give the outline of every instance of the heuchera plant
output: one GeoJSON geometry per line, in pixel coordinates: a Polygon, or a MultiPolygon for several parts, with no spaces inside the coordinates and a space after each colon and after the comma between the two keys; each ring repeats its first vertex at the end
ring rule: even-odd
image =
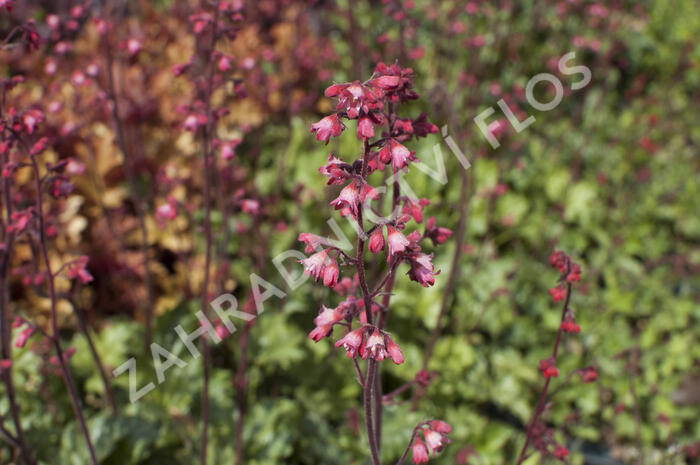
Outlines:
{"type": "MultiPolygon", "coordinates": [[[[310,233],[301,233],[298,239],[306,244],[306,254],[316,252],[301,261],[306,272],[345,298],[334,307],[322,306],[309,337],[316,342],[331,336],[335,326],[342,328],[344,335],[336,338],[335,347],[343,348],[352,362],[363,391],[364,416],[372,465],[380,465],[382,402],[380,362],[390,358],[396,365],[404,362],[404,356],[393,335],[385,329],[390,308],[389,304],[396,274],[402,264],[408,264],[408,278],[426,287],[433,285],[438,273],[432,263],[432,255],[422,252],[421,243],[428,238],[436,245],[445,242],[451,234],[451,230],[436,227],[432,218],[422,233],[415,229],[409,233],[405,233],[411,222],[422,223],[422,211],[429,201],[402,195],[398,180],[418,158],[404,144],[437,131],[437,127],[428,121],[425,114],[412,118],[399,118],[398,111],[401,103],[419,98],[413,89],[412,70],[396,64],[389,66],[379,62],[372,77],[366,81],[335,84],[326,89],[325,95],[338,101],[336,111],[310,126],[317,139],[327,144],[330,138],[339,136],[346,128],[344,121],[355,120],[357,137],[362,146],[362,158],[346,161],[338,155],[330,154],[326,165],[320,167],[319,172],[329,178],[328,185],[344,186],[337,198],[329,203],[344,216],[350,218],[357,232],[355,256],[351,256],[329,241],[310,233]],[[380,199],[381,188],[376,188],[367,181],[372,172],[390,170],[393,187],[390,216],[378,217],[378,210],[369,207],[369,201],[380,199]],[[385,275],[374,284],[369,283],[365,269],[370,261],[365,252],[366,243],[370,253],[387,257],[385,275]],[[341,277],[340,266],[353,269],[353,277],[341,277]],[[366,360],[364,371],[359,365],[366,360]],[[365,219],[374,220],[370,226],[365,219]]],[[[446,422],[431,420],[416,425],[399,465],[412,450],[414,464],[428,462],[430,452],[437,454],[448,441],[447,436],[451,429],[446,422]]]]}
{"type": "MultiPolygon", "coordinates": [[[[62,274],[75,283],[86,284],[94,279],[86,268],[88,259],[84,256],[65,261],[58,265],[49,250],[57,235],[58,218],[61,211],[61,200],[71,195],[74,188],[69,175],[83,170],[68,167],[80,163],[74,160],[64,159],[54,162],[46,153],[49,141],[47,137],[39,137],[46,117],[40,108],[21,108],[8,99],[8,92],[25,81],[21,75],[9,79],[0,79],[0,157],[2,164],[3,211],[0,215],[0,234],[2,241],[0,248],[0,328],[2,336],[0,364],[16,436],[13,440],[20,452],[23,462],[32,465],[35,461],[24,437],[12,377],[12,363],[8,337],[11,330],[5,326],[9,319],[7,273],[17,249],[28,246],[32,252],[31,262],[12,269],[14,274],[24,275],[23,284],[28,287],[34,287],[38,294],[48,298],[50,305],[49,330],[19,315],[15,316],[12,328],[19,330],[15,343],[16,348],[23,348],[34,333],[40,333],[46,343],[51,346],[54,354],[48,358],[48,363],[59,370],[51,370],[63,377],[74,411],[87,446],[91,464],[97,464],[96,454],[90,438],[80,399],[68,362],[76,349],[63,347],[59,337],[58,304],[60,296],[55,282],[62,274]],[[27,185],[20,185],[21,176],[28,176],[31,180],[27,185]]],[[[26,37],[28,47],[35,47],[37,38],[26,37]]],[[[24,29],[33,30],[32,21],[24,29]]]]}
{"type": "Polygon", "coordinates": [[[594,382],[598,376],[595,367],[591,366],[574,371],[567,376],[563,382],[550,392],[549,390],[552,379],[558,377],[559,371],[556,365],[560,345],[565,334],[580,333],[580,326],[576,323],[574,313],[570,306],[573,283],[580,281],[581,277],[581,267],[572,261],[571,257],[560,251],[555,251],[550,257],[550,265],[560,273],[557,286],[549,290],[553,303],[564,300],[561,317],[561,322],[557,332],[551,356],[539,361],[538,370],[545,380],[532,419],[526,430],[526,438],[516,463],[520,465],[535,451],[545,456],[551,456],[566,463],[569,452],[565,446],[556,442],[552,430],[542,422],[541,417],[551,403],[555,394],[570,381],[573,376],[578,374],[584,383],[594,382]]]}

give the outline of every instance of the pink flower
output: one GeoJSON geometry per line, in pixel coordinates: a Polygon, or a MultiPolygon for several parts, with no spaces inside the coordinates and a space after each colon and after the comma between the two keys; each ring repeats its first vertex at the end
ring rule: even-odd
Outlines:
{"type": "Polygon", "coordinates": [[[451,426],[447,423],[443,421],[439,420],[429,420],[428,423],[431,429],[440,433],[447,434],[451,433],[451,426]]]}
{"type": "Polygon", "coordinates": [[[44,121],[44,114],[39,110],[31,109],[22,114],[22,121],[25,131],[30,135],[33,133],[40,123],[44,121]]]}
{"type": "Polygon", "coordinates": [[[326,89],[325,94],[328,97],[338,97],[339,102],[336,108],[339,112],[345,110],[349,119],[356,119],[361,113],[368,114],[373,110],[377,110],[382,107],[382,103],[380,99],[381,93],[381,89],[376,93],[370,88],[365,86],[358,81],[351,82],[353,83],[336,84],[331,86],[326,89]]]}
{"type": "Polygon", "coordinates": [[[323,271],[323,285],[327,287],[333,287],[337,284],[338,280],[339,272],[339,268],[336,260],[332,260],[331,263],[326,266],[323,271]]]}
{"type": "Polygon", "coordinates": [[[191,114],[189,115],[188,115],[183,124],[183,126],[186,130],[191,131],[196,131],[199,125],[199,119],[196,115],[192,114],[191,114]]]}
{"type": "Polygon", "coordinates": [[[84,74],[80,71],[76,70],[72,73],[71,77],[71,81],[73,85],[77,87],[85,85],[87,83],[87,79],[84,74]]]}
{"type": "Polygon", "coordinates": [[[556,368],[554,358],[550,357],[540,361],[538,368],[538,370],[542,373],[544,378],[558,377],[558,369],[556,368]]]}
{"type": "Polygon", "coordinates": [[[403,252],[410,243],[408,239],[400,232],[392,226],[387,225],[387,237],[389,252],[388,260],[390,260],[395,254],[403,252]]]}
{"type": "Polygon", "coordinates": [[[15,341],[15,346],[18,348],[23,348],[30,337],[31,337],[35,330],[33,326],[29,326],[20,332],[15,341]]]}
{"type": "Polygon", "coordinates": [[[427,116],[425,112],[424,112],[419,115],[419,117],[413,120],[412,123],[413,132],[415,133],[417,137],[425,137],[429,134],[438,132],[438,127],[432,123],[427,120],[427,116]]]}
{"type": "Polygon", "coordinates": [[[428,255],[423,253],[417,253],[409,257],[411,268],[407,273],[410,279],[417,282],[423,286],[428,287],[434,285],[435,280],[434,276],[440,273],[440,271],[435,272],[434,267],[431,261],[432,259],[432,254],[428,255]]]}
{"type": "Polygon", "coordinates": [[[141,43],[138,39],[132,38],[127,41],[126,47],[130,55],[136,55],[141,49],[141,43]]]}
{"type": "Polygon", "coordinates": [[[83,284],[93,281],[93,276],[87,271],[86,267],[88,260],[88,256],[83,256],[72,263],[68,265],[67,273],[69,278],[73,279],[78,277],[83,284]]]}
{"type": "Polygon", "coordinates": [[[567,293],[566,288],[562,285],[561,284],[551,289],[547,292],[553,297],[553,302],[555,303],[565,298],[567,293]]]}
{"type": "Polygon", "coordinates": [[[343,346],[346,351],[346,356],[353,359],[362,345],[363,340],[364,336],[364,328],[360,328],[350,332],[343,337],[335,343],[335,347],[339,347],[343,346]]]}
{"type": "Polygon", "coordinates": [[[53,31],[55,31],[59,28],[60,24],[60,20],[58,16],[54,14],[50,14],[46,16],[46,20],[47,27],[53,31]]]}
{"type": "Polygon", "coordinates": [[[305,253],[308,254],[315,251],[320,248],[323,240],[321,237],[310,233],[300,233],[298,237],[299,241],[307,244],[306,246],[305,253]]]}
{"type": "Polygon", "coordinates": [[[317,342],[321,339],[329,334],[334,324],[343,319],[343,312],[336,309],[330,309],[322,305],[322,312],[313,320],[317,327],[309,334],[309,338],[317,342]]]}
{"type": "Polygon", "coordinates": [[[368,357],[372,358],[378,361],[384,360],[388,355],[385,344],[384,338],[376,327],[373,332],[367,340],[364,349],[365,349],[362,358],[365,359],[368,357]]]}
{"type": "Polygon", "coordinates": [[[319,172],[324,175],[329,177],[328,184],[330,185],[335,184],[340,185],[346,182],[349,177],[352,167],[348,164],[330,154],[329,153],[328,163],[319,168],[319,172]]]}
{"type": "Polygon", "coordinates": [[[358,120],[357,127],[357,135],[358,139],[369,139],[375,136],[372,120],[366,116],[362,117],[358,120]]]}
{"type": "Polygon", "coordinates": [[[218,68],[221,72],[225,72],[231,69],[231,63],[229,57],[223,56],[218,60],[217,66],[218,68]]]}
{"type": "Polygon", "coordinates": [[[399,86],[400,82],[399,76],[384,75],[386,76],[381,76],[370,81],[367,83],[371,86],[378,87],[384,90],[389,90],[394,89],[399,86]]]}
{"type": "Polygon", "coordinates": [[[560,327],[564,332],[571,333],[580,333],[580,326],[576,323],[574,318],[572,314],[567,313],[567,315],[561,323],[560,327]]]}
{"type": "Polygon", "coordinates": [[[507,127],[505,122],[501,120],[497,120],[490,123],[487,127],[487,131],[497,138],[501,136],[505,131],[507,127]]]}
{"type": "Polygon", "coordinates": [[[10,219],[11,217],[11,221],[7,228],[8,232],[13,232],[16,234],[23,232],[27,227],[30,221],[33,216],[33,209],[29,207],[29,209],[12,213],[10,219]]]}
{"type": "Polygon", "coordinates": [[[387,334],[386,337],[386,348],[389,355],[393,362],[398,365],[404,362],[404,357],[400,348],[387,334]]]}
{"type": "Polygon", "coordinates": [[[588,383],[596,381],[598,377],[598,374],[596,370],[592,365],[581,370],[579,373],[583,382],[588,383]]]}
{"type": "Polygon", "coordinates": [[[311,275],[317,280],[321,277],[323,269],[326,264],[330,262],[329,254],[329,249],[325,249],[321,251],[316,253],[305,259],[298,261],[303,264],[305,268],[305,273],[311,275]]]}
{"type": "Polygon", "coordinates": [[[580,277],[581,270],[580,266],[576,264],[572,264],[571,268],[571,272],[567,274],[567,282],[571,283],[580,281],[581,275],[580,277]]]}
{"type": "Polygon", "coordinates": [[[49,58],[46,62],[44,66],[44,69],[45,73],[51,76],[55,74],[57,70],[57,65],[56,61],[51,58],[49,58]]]}
{"type": "Polygon", "coordinates": [[[416,436],[414,443],[412,447],[412,456],[414,464],[427,463],[429,462],[428,450],[424,442],[420,438],[416,436]]]}
{"type": "Polygon", "coordinates": [[[451,238],[452,232],[450,229],[442,227],[435,227],[435,217],[430,217],[426,223],[425,236],[431,239],[434,245],[445,243],[450,236],[451,238]]]}
{"type": "Polygon", "coordinates": [[[235,154],[235,148],[239,145],[241,141],[237,139],[221,143],[221,158],[224,160],[230,160],[234,158],[235,154]]]}
{"type": "Polygon", "coordinates": [[[436,431],[432,430],[423,431],[427,445],[432,451],[436,452],[440,452],[444,446],[444,442],[445,438],[442,434],[436,431]]]}
{"type": "Polygon", "coordinates": [[[0,373],[1,373],[5,370],[10,368],[12,365],[12,361],[8,359],[1,359],[0,362],[0,373]]]}
{"type": "Polygon", "coordinates": [[[387,164],[391,161],[395,170],[401,169],[407,166],[410,161],[416,160],[415,156],[403,145],[392,138],[383,146],[379,153],[379,158],[382,163],[387,164]]]}
{"type": "Polygon", "coordinates": [[[430,203],[428,199],[420,199],[415,202],[407,198],[402,209],[402,213],[406,214],[410,214],[417,223],[421,223],[423,219],[422,211],[424,206],[426,206],[430,203]]]}
{"type": "Polygon", "coordinates": [[[329,204],[337,210],[347,208],[355,219],[357,218],[358,212],[357,203],[364,203],[368,198],[373,200],[379,197],[377,190],[367,184],[363,184],[359,191],[354,181],[341,190],[341,191],[338,197],[329,204]]]}
{"type": "Polygon", "coordinates": [[[177,204],[175,198],[169,198],[168,203],[158,206],[156,210],[156,220],[162,227],[167,221],[171,221],[175,219],[177,215],[177,204]]]}
{"type": "Polygon", "coordinates": [[[569,455],[569,452],[567,448],[562,445],[556,445],[554,449],[553,454],[556,458],[561,460],[565,458],[565,457],[569,455]]]}
{"type": "Polygon", "coordinates": [[[66,172],[72,176],[76,176],[84,174],[86,169],[85,164],[80,161],[73,158],[69,158],[66,167],[66,172]]]}
{"type": "Polygon", "coordinates": [[[322,278],[325,286],[332,287],[336,285],[337,283],[339,272],[338,265],[335,259],[329,257],[329,249],[324,249],[299,262],[303,264],[305,268],[304,273],[313,276],[316,281],[322,278]]]}
{"type": "Polygon", "coordinates": [[[311,125],[311,131],[312,133],[316,132],[316,139],[327,144],[331,136],[336,137],[341,134],[344,127],[337,114],[333,114],[323,118],[318,122],[311,125]]]}
{"type": "Polygon", "coordinates": [[[243,199],[241,202],[241,207],[242,211],[251,215],[256,215],[260,213],[260,205],[258,200],[252,199],[243,199]]]}
{"type": "Polygon", "coordinates": [[[558,269],[562,274],[567,268],[569,257],[561,251],[556,251],[552,253],[549,259],[551,266],[558,269]]]}
{"type": "Polygon", "coordinates": [[[215,325],[215,331],[217,335],[220,339],[224,339],[225,338],[230,334],[228,330],[225,325],[224,325],[220,323],[215,325]]]}
{"type": "Polygon", "coordinates": [[[371,253],[375,253],[375,254],[384,249],[385,243],[382,228],[381,226],[374,230],[370,236],[369,243],[368,247],[371,253]]]}

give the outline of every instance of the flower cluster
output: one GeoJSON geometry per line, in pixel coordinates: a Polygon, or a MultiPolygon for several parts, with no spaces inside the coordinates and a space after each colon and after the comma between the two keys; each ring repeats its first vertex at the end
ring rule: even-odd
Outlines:
{"type": "Polygon", "coordinates": [[[364,361],[368,357],[378,361],[382,361],[386,358],[391,358],[395,364],[400,364],[404,362],[404,357],[399,347],[391,338],[388,333],[374,326],[367,325],[358,329],[351,331],[335,343],[335,347],[343,347],[346,351],[347,357],[354,358],[358,353],[364,361]]]}
{"type": "MultiPolygon", "coordinates": [[[[553,298],[554,302],[564,301],[561,320],[551,356],[540,360],[538,370],[546,380],[541,395],[542,400],[546,397],[552,378],[558,377],[559,371],[556,365],[559,348],[563,333],[579,333],[581,329],[575,320],[573,312],[570,307],[572,284],[579,281],[581,276],[581,267],[572,261],[570,256],[560,251],[555,251],[550,257],[549,261],[551,266],[559,271],[559,284],[548,292],[553,298]]],[[[556,442],[550,429],[544,425],[540,419],[546,408],[548,403],[538,403],[532,420],[527,430],[527,436],[516,465],[522,464],[525,459],[529,445],[542,454],[548,455],[565,462],[569,452],[565,446],[556,442]]],[[[562,382],[566,384],[574,374],[578,373],[583,383],[594,382],[598,377],[597,370],[592,366],[574,371],[562,382]]],[[[550,398],[559,390],[557,389],[554,393],[550,394],[550,398]]]]}
{"type": "MultiPolygon", "coordinates": [[[[334,346],[344,348],[348,357],[353,359],[366,402],[372,397],[374,407],[364,412],[373,464],[378,465],[379,436],[375,438],[372,409],[381,404],[381,390],[370,387],[379,369],[377,363],[389,358],[396,364],[404,363],[404,354],[384,326],[395,276],[400,265],[408,264],[408,278],[426,287],[434,285],[438,272],[432,262],[433,254],[424,252],[421,244],[428,240],[435,246],[445,243],[452,233],[449,229],[437,226],[434,217],[427,220],[423,234],[417,229],[407,232],[410,222],[423,223],[423,210],[430,201],[401,194],[401,187],[395,179],[398,172],[406,172],[418,158],[405,144],[416,138],[437,132],[437,127],[422,114],[415,118],[401,118],[398,114],[399,104],[419,98],[413,89],[412,70],[396,64],[388,65],[379,62],[371,79],[330,85],[324,95],[337,100],[334,112],[310,126],[317,140],[328,144],[331,138],[339,137],[354,120],[356,138],[362,143],[362,157],[354,160],[345,160],[332,152],[319,172],[328,178],[327,185],[341,187],[337,196],[329,205],[353,222],[358,232],[356,256],[351,256],[329,241],[311,233],[301,233],[298,239],[306,245],[305,252],[309,257],[299,260],[306,273],[346,298],[334,308],[324,305],[314,320],[315,326],[308,337],[316,342],[331,335],[334,326],[340,326],[346,331],[334,346]],[[368,178],[374,171],[392,170],[393,189],[381,189],[370,184],[368,178]],[[375,200],[381,206],[381,191],[393,193],[391,215],[375,220],[380,214],[368,204],[375,200]],[[374,260],[377,268],[385,268],[385,276],[371,287],[364,272],[368,260],[374,260]],[[357,358],[368,361],[366,375],[362,377],[357,358]],[[352,277],[341,277],[341,267],[354,267],[352,277]],[[365,244],[371,254],[365,258],[365,244]]],[[[428,449],[436,453],[442,449],[450,428],[445,422],[426,422],[427,428],[422,430],[425,440],[415,437],[413,458],[428,457],[428,449]]]]}
{"type": "Polygon", "coordinates": [[[446,443],[450,442],[446,435],[451,432],[451,427],[447,422],[436,420],[429,420],[424,425],[418,427],[419,432],[423,434],[424,441],[416,434],[412,449],[412,456],[414,464],[427,463],[429,460],[429,454],[431,450],[434,453],[440,452],[446,443]]]}

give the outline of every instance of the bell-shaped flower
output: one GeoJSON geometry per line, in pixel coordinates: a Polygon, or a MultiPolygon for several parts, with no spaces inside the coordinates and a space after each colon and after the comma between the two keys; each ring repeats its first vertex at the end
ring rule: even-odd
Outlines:
{"type": "Polygon", "coordinates": [[[404,357],[400,348],[391,338],[388,334],[385,337],[386,344],[386,348],[389,355],[393,362],[398,365],[404,362],[404,357]]]}
{"type": "Polygon", "coordinates": [[[382,227],[380,226],[375,229],[370,236],[369,240],[368,247],[371,253],[375,253],[375,254],[384,249],[385,245],[385,242],[383,234],[382,227]]]}
{"type": "Polygon", "coordinates": [[[380,332],[378,328],[375,328],[372,334],[368,337],[364,347],[365,351],[362,357],[364,360],[368,357],[372,358],[378,361],[384,360],[388,355],[386,348],[384,337],[380,332]]]}
{"type": "Polygon", "coordinates": [[[334,258],[330,258],[329,253],[330,249],[324,249],[298,262],[304,265],[304,273],[313,276],[316,281],[322,278],[325,285],[331,287],[337,283],[338,271],[338,265],[334,258]]]}
{"type": "Polygon", "coordinates": [[[424,442],[420,438],[416,436],[412,448],[412,457],[414,464],[428,463],[429,459],[428,450],[424,442]]]}
{"type": "Polygon", "coordinates": [[[363,342],[364,334],[364,328],[361,328],[351,331],[342,338],[335,343],[335,347],[343,347],[346,351],[346,356],[349,358],[354,358],[361,347],[363,342]]]}
{"type": "Polygon", "coordinates": [[[343,319],[343,312],[335,308],[328,308],[324,305],[319,315],[313,320],[317,327],[309,333],[309,338],[317,342],[329,334],[334,324],[343,319]]]}
{"type": "Polygon", "coordinates": [[[352,166],[348,164],[330,154],[329,153],[328,163],[319,168],[319,172],[324,175],[329,177],[328,185],[336,184],[339,185],[344,184],[350,176],[352,166]]]}
{"type": "Polygon", "coordinates": [[[395,255],[404,251],[410,242],[402,233],[392,226],[387,225],[387,239],[389,252],[388,259],[389,261],[395,255]]]}
{"type": "Polygon", "coordinates": [[[417,253],[410,256],[409,260],[411,267],[407,274],[411,280],[415,281],[425,287],[433,286],[435,280],[434,276],[440,273],[439,269],[436,273],[432,260],[432,254],[417,253]]]}
{"type": "Polygon", "coordinates": [[[316,123],[311,124],[311,132],[316,134],[316,139],[327,144],[331,136],[336,137],[340,135],[344,127],[337,114],[333,114],[323,118],[316,123]]]}

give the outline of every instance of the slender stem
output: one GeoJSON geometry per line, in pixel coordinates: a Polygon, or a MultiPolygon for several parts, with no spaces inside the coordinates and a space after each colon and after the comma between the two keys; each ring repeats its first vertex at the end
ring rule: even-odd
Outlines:
{"type": "Polygon", "coordinates": [[[51,322],[52,333],[50,339],[55,349],[62,373],[65,382],[70,396],[73,409],[79,423],[81,430],[86,442],[90,458],[92,465],[98,465],[98,463],[82,410],[79,397],[73,381],[72,376],[59,341],[59,337],[57,319],[57,312],[55,282],[55,276],[52,272],[46,242],[46,237],[43,213],[42,186],[39,168],[36,160],[33,155],[29,155],[34,173],[35,177],[36,193],[36,203],[39,225],[39,245],[42,258],[46,269],[50,300],[51,322]]]}
{"type": "Polygon", "coordinates": [[[383,395],[382,401],[388,401],[392,399],[396,396],[402,393],[408,389],[415,384],[414,380],[411,381],[402,385],[393,391],[387,394],[383,395]]]}
{"type": "MultiPolygon", "coordinates": [[[[205,107],[206,123],[202,129],[203,187],[204,204],[205,208],[204,229],[206,243],[205,248],[205,256],[204,275],[201,292],[201,301],[202,311],[206,317],[208,310],[208,293],[213,239],[211,226],[210,149],[210,136],[209,129],[211,125],[211,97],[213,86],[214,69],[215,61],[211,58],[217,41],[219,11],[217,7],[213,19],[211,40],[205,62],[209,63],[205,101],[205,107]]],[[[202,430],[200,460],[201,465],[207,465],[208,424],[209,420],[209,376],[210,354],[209,348],[206,338],[201,338],[203,371],[202,408],[202,430]]]]}
{"type": "Polygon", "coordinates": [[[353,366],[357,376],[359,384],[364,388],[364,384],[365,382],[364,377],[361,370],[359,366],[359,364],[356,358],[353,358],[353,366]]]}
{"type": "Polygon", "coordinates": [[[103,385],[107,402],[113,415],[117,415],[117,408],[112,389],[100,356],[95,346],[91,335],[90,335],[83,311],[78,304],[74,301],[72,302],[80,328],[86,339],[91,356],[100,375],[103,385]]]}
{"type": "MultiPolygon", "coordinates": [[[[8,279],[9,263],[14,251],[14,233],[5,230],[4,247],[0,260],[0,359],[11,359],[11,336],[8,279]]],[[[21,423],[12,374],[13,366],[3,370],[2,379],[6,388],[9,404],[10,413],[15,428],[16,438],[20,453],[24,462],[29,465],[35,463],[25,441],[23,430],[21,423]]],[[[10,187],[11,179],[2,177],[3,198],[5,206],[6,221],[9,225],[12,209],[10,187]]],[[[2,91],[2,105],[0,109],[0,120],[4,120],[5,87],[2,91]]],[[[7,154],[3,154],[2,158],[3,166],[8,160],[7,154]]],[[[3,141],[5,137],[4,128],[0,134],[3,141]]]]}
{"type": "MultiPolygon", "coordinates": [[[[542,413],[546,404],[547,394],[551,380],[551,377],[547,377],[540,395],[531,421],[526,430],[526,438],[518,458],[516,465],[520,465],[525,460],[527,449],[533,438],[534,426],[542,413]]],[[[564,321],[569,305],[572,287],[571,283],[567,282],[567,292],[562,310],[561,321],[564,321]]],[[[555,363],[563,331],[560,324],[556,337],[553,349],[552,356],[555,363]]],[[[570,263],[566,266],[570,267],[570,263]]]]}
{"type": "MultiPolygon", "coordinates": [[[[377,364],[376,360],[370,358],[367,365],[367,372],[363,388],[363,403],[365,415],[365,420],[371,456],[372,465],[380,465],[379,451],[376,441],[375,424],[373,418],[373,393],[376,389],[375,375],[377,371],[377,364]]],[[[368,324],[372,324],[372,299],[366,279],[365,273],[364,252],[365,238],[366,234],[364,230],[363,219],[363,206],[361,202],[358,206],[357,220],[358,224],[358,233],[356,255],[356,264],[360,286],[363,295],[366,319],[368,324]]],[[[364,183],[367,175],[368,161],[370,151],[368,142],[365,138],[361,176],[364,183]]]]}
{"type": "Polygon", "coordinates": [[[371,456],[371,461],[372,465],[381,465],[379,454],[376,443],[376,439],[374,431],[374,424],[372,416],[372,393],[374,385],[374,378],[376,370],[377,361],[371,358],[368,361],[367,375],[363,390],[363,404],[365,416],[365,421],[371,456]]]}
{"type": "Polygon", "coordinates": [[[423,424],[422,423],[418,425],[414,428],[414,429],[410,439],[404,452],[397,462],[396,465],[402,465],[402,464],[407,457],[413,443],[415,439],[423,424]]]}

